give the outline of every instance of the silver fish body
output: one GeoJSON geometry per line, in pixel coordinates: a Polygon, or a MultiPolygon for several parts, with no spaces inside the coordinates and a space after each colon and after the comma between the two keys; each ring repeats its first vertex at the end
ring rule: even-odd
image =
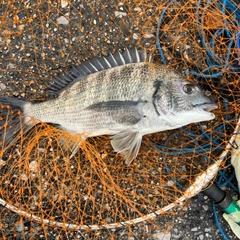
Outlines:
{"type": "Polygon", "coordinates": [[[55,99],[39,103],[32,103],[26,102],[21,105],[22,111],[27,121],[29,116],[44,122],[57,124],[60,128],[73,134],[82,134],[83,138],[102,135],[111,135],[111,143],[116,152],[122,153],[128,165],[137,155],[141,144],[143,135],[177,128],[191,123],[205,121],[213,119],[215,115],[209,111],[218,107],[210,100],[201,90],[197,85],[187,81],[180,75],[164,66],[148,62],[146,62],[146,56],[145,52],[134,49],[122,54],[118,53],[107,58],[97,59],[83,64],[73,69],[70,75],[56,78],[54,83],[50,90],[53,94],[59,95],[55,99]]]}

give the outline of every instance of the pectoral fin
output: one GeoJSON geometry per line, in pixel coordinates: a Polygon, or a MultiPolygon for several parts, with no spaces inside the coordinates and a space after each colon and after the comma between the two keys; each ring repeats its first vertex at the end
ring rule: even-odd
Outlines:
{"type": "Polygon", "coordinates": [[[101,102],[91,105],[85,109],[89,110],[93,110],[92,111],[105,113],[105,114],[116,122],[119,123],[127,125],[132,125],[136,124],[142,119],[144,115],[142,112],[142,105],[146,104],[148,102],[139,100],[140,101],[113,101],[101,102]]]}
{"type": "Polygon", "coordinates": [[[120,153],[124,156],[125,160],[125,162],[128,166],[131,163],[134,158],[136,158],[140,148],[142,139],[142,135],[139,132],[135,131],[122,131],[117,134],[111,137],[111,144],[113,148],[116,152],[120,153]]]}

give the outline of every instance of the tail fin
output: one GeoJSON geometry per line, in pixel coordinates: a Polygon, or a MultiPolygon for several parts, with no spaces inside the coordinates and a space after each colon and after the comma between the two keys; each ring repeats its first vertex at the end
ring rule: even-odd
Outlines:
{"type": "Polygon", "coordinates": [[[31,103],[17,99],[12,98],[3,96],[1,96],[0,99],[0,149],[2,149],[7,146],[11,143],[18,139],[18,136],[21,130],[23,133],[27,131],[32,127],[26,125],[24,119],[24,106],[27,104],[31,104],[31,103]]]}

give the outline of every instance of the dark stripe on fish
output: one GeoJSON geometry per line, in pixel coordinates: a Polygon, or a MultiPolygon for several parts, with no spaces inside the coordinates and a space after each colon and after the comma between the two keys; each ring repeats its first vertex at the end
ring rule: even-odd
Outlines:
{"type": "Polygon", "coordinates": [[[170,110],[171,110],[173,106],[176,102],[176,99],[173,95],[171,89],[171,83],[163,84],[161,80],[160,82],[159,80],[154,82],[154,86],[156,89],[153,95],[152,103],[156,112],[159,116],[162,114],[167,115],[170,110]]]}
{"type": "Polygon", "coordinates": [[[158,109],[158,102],[161,97],[160,95],[159,97],[159,88],[161,87],[162,81],[155,81],[153,85],[156,90],[155,91],[153,95],[153,102],[152,100],[154,108],[156,112],[159,116],[161,115],[158,109]]]}
{"type": "Polygon", "coordinates": [[[86,108],[86,109],[90,110],[94,110],[97,111],[102,108],[114,108],[130,106],[136,106],[140,103],[142,102],[139,101],[111,101],[107,102],[101,102],[94,104],[93,104],[86,108]]]}

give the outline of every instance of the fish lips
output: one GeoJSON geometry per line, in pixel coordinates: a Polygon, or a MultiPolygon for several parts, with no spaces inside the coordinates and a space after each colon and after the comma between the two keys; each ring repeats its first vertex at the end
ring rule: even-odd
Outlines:
{"type": "Polygon", "coordinates": [[[193,107],[204,110],[204,111],[209,112],[218,108],[218,105],[216,103],[210,102],[211,103],[206,103],[193,105],[193,107]]]}

